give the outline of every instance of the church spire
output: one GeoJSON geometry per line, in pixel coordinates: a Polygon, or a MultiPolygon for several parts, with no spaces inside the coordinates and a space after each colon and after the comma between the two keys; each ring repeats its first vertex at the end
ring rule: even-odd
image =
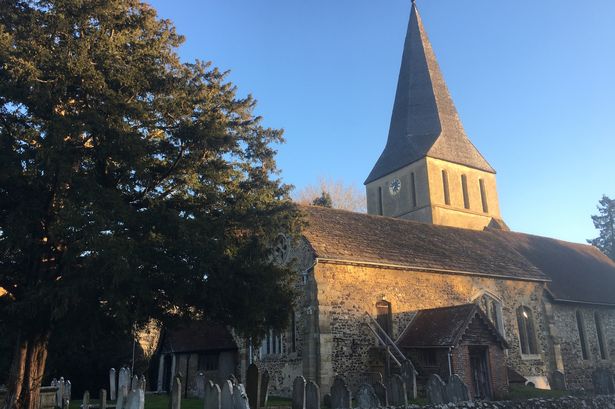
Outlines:
{"type": "Polygon", "coordinates": [[[469,140],[465,133],[457,112],[440,70],[414,1],[412,1],[410,18],[403,53],[396,94],[386,147],[365,182],[367,184],[427,156],[466,166],[491,173],[496,173],[493,169],[469,140]]]}

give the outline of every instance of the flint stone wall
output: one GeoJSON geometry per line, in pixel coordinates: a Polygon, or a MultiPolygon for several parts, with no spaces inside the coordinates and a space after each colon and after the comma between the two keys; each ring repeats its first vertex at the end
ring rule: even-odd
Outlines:
{"type": "Polygon", "coordinates": [[[598,396],[582,398],[572,397],[566,397],[555,399],[535,399],[515,401],[483,401],[452,403],[436,405],[419,406],[413,405],[409,405],[406,409],[615,409],[615,395],[598,396]]]}

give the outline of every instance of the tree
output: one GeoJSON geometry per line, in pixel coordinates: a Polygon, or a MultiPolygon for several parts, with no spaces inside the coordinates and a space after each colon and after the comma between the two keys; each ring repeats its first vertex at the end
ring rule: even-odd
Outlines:
{"type": "Polygon", "coordinates": [[[2,0],[0,10],[0,286],[9,292],[0,299],[0,328],[9,328],[17,335],[9,377],[5,408],[38,409],[38,392],[44,372],[49,343],[55,329],[69,326],[74,322],[89,322],[102,314],[120,328],[142,327],[152,317],[165,321],[186,317],[204,317],[232,325],[240,334],[257,338],[268,328],[285,326],[293,296],[289,270],[272,263],[270,245],[279,233],[296,235],[298,211],[289,199],[289,189],[278,180],[272,144],[282,142],[282,132],[263,127],[253,113],[253,97],[239,98],[233,85],[225,81],[226,74],[204,62],[180,63],[176,50],[183,40],[169,21],[158,19],[153,8],[137,0],[2,0]]]}
{"type": "Polygon", "coordinates": [[[599,230],[599,237],[588,240],[588,242],[598,248],[606,255],[615,261],[615,201],[604,194],[597,207],[598,211],[598,215],[591,216],[595,228],[599,230]]]}
{"type": "Polygon", "coordinates": [[[354,186],[347,184],[340,180],[327,179],[320,177],[318,184],[312,184],[306,186],[294,195],[295,201],[305,205],[314,204],[315,199],[320,198],[324,192],[330,196],[331,202],[331,206],[326,207],[330,207],[358,212],[366,212],[366,201],[365,194],[354,186]]]}
{"type": "Polygon", "coordinates": [[[312,201],[312,205],[317,206],[331,208],[333,207],[332,202],[332,200],[330,194],[324,191],[323,191],[320,196],[316,198],[312,201]]]}

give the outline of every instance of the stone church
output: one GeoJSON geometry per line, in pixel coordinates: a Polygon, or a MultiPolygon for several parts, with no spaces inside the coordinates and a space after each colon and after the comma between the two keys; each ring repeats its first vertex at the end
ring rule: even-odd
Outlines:
{"type": "Polygon", "coordinates": [[[302,208],[307,224],[301,240],[293,243],[281,236],[278,251],[280,261],[294,266],[300,296],[292,313],[291,326],[284,332],[271,331],[260,348],[253,348],[226,329],[203,323],[162,335],[158,351],[158,388],[165,391],[172,373],[181,372],[186,378],[186,392],[190,393],[198,370],[213,378],[224,378],[232,373],[243,379],[248,364],[254,362],[270,371],[273,395],[288,395],[295,376],[302,375],[328,390],[337,374],[344,375],[353,387],[363,380],[398,371],[401,360],[410,360],[416,370],[419,384],[434,372],[445,379],[454,374],[459,375],[475,398],[493,398],[506,394],[510,382],[530,382],[543,389],[555,384],[554,374],[562,373],[568,389],[592,389],[592,374],[600,368],[615,370],[615,263],[591,246],[510,231],[500,214],[495,171],[467,137],[416,8],[412,5],[386,148],[365,180],[368,215],[319,207],[302,208]]]}

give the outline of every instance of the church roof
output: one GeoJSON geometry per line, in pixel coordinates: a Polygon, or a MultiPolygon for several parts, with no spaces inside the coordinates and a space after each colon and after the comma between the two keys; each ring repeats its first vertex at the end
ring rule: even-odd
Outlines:
{"type": "Polygon", "coordinates": [[[501,277],[526,280],[548,280],[544,274],[516,251],[500,236],[488,231],[477,231],[423,223],[314,206],[303,206],[308,225],[304,229],[303,234],[309,242],[318,258],[367,263],[383,264],[417,270],[501,277]]]}
{"type": "Polygon", "coordinates": [[[480,231],[422,223],[405,220],[313,206],[303,206],[307,224],[303,233],[318,259],[381,265],[410,270],[489,276],[525,280],[546,281],[548,290],[555,300],[595,304],[615,305],[615,263],[592,246],[561,241],[549,238],[493,229],[480,231]]]}
{"type": "Polygon", "coordinates": [[[405,41],[397,88],[386,147],[365,182],[366,184],[427,156],[460,164],[493,173],[493,169],[467,137],[450,94],[445,83],[416,7],[413,3],[405,41]]]}
{"type": "Polygon", "coordinates": [[[481,310],[476,304],[463,304],[465,305],[450,306],[423,310],[419,310],[400,338],[397,344],[401,347],[411,348],[440,347],[456,347],[462,339],[462,337],[474,319],[479,319],[483,326],[484,330],[489,331],[495,340],[500,343],[503,347],[508,347],[506,341],[481,310]]]}

